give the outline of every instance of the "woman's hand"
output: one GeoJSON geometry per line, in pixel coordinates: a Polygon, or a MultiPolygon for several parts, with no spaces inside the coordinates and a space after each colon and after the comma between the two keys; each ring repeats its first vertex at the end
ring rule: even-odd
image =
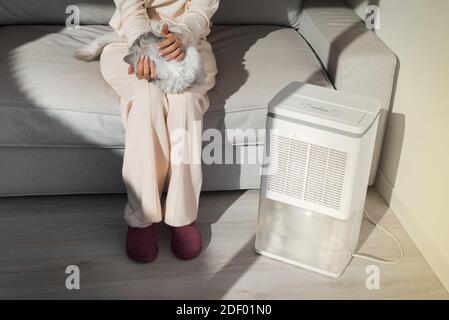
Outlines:
{"type": "MultiPolygon", "coordinates": [[[[139,80],[145,79],[146,81],[156,80],[157,78],[156,68],[154,62],[148,58],[141,57],[138,62],[136,75],[139,80]]],[[[131,75],[135,72],[134,67],[130,65],[128,70],[128,74],[131,75]]]]}
{"type": "Polygon", "coordinates": [[[159,49],[161,56],[165,57],[168,61],[175,60],[179,62],[184,58],[184,47],[182,42],[180,38],[176,33],[170,32],[167,24],[164,24],[161,32],[161,36],[167,38],[159,43],[159,49]]]}

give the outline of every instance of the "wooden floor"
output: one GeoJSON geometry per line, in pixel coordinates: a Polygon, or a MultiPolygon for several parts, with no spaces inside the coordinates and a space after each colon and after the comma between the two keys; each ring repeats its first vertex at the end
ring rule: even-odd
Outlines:
{"type": "MultiPolygon", "coordinates": [[[[75,299],[83,298],[92,299],[105,298],[138,299],[347,299],[448,299],[448,295],[422,256],[392,213],[386,206],[377,191],[372,189],[369,193],[366,207],[375,219],[379,220],[399,237],[404,246],[406,257],[402,264],[389,266],[380,265],[380,290],[367,290],[366,285],[366,267],[372,263],[355,258],[341,279],[335,280],[257,255],[253,252],[258,200],[258,191],[249,191],[204,193],[201,198],[200,223],[206,248],[201,256],[195,260],[187,262],[178,261],[170,254],[167,227],[159,227],[160,255],[155,263],[148,265],[133,263],[126,256],[123,247],[126,227],[121,217],[126,198],[121,195],[38,197],[0,199],[0,298],[75,299]],[[65,267],[73,264],[79,266],[81,274],[81,290],[70,291],[65,288],[65,267]]],[[[360,243],[362,252],[393,258],[398,254],[394,242],[364,221],[360,243]]]]}

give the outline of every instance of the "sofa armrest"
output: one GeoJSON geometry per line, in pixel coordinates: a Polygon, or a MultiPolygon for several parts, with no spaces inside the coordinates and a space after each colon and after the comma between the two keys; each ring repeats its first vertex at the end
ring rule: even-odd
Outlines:
{"type": "Polygon", "coordinates": [[[343,91],[374,98],[380,101],[383,109],[381,113],[370,178],[370,184],[374,183],[379,161],[387,117],[395,81],[397,59],[395,55],[372,31],[368,30],[354,10],[346,5],[343,0],[304,0],[300,23],[299,31],[318,56],[326,70],[336,89],[343,91]]]}

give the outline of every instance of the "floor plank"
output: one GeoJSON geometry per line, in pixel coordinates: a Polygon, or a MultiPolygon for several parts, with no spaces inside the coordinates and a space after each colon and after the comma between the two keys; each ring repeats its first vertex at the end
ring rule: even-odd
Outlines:
{"type": "MultiPolygon", "coordinates": [[[[199,220],[205,244],[205,250],[199,258],[189,262],[177,261],[169,251],[168,230],[164,225],[158,228],[160,243],[160,255],[155,263],[146,266],[128,261],[123,246],[126,228],[122,218],[122,211],[126,200],[124,195],[69,196],[9,198],[0,199],[0,298],[65,299],[114,299],[305,299],[448,299],[448,294],[394,215],[387,207],[376,190],[370,189],[366,207],[376,220],[380,221],[400,238],[405,250],[406,258],[401,264],[389,266],[380,265],[381,290],[368,290],[365,285],[366,267],[372,263],[355,258],[342,277],[336,280],[327,278],[299,268],[256,255],[253,250],[258,201],[258,191],[211,192],[202,194],[199,220]],[[65,288],[65,267],[72,264],[79,266],[81,271],[81,290],[70,291],[65,288]]],[[[360,251],[393,259],[398,253],[394,243],[381,232],[364,221],[360,243],[360,251]]]]}

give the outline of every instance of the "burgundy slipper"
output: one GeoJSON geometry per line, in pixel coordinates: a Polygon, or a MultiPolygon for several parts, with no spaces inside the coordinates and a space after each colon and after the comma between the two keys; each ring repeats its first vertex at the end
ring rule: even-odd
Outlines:
{"type": "Polygon", "coordinates": [[[153,262],[156,258],[159,251],[156,233],[155,223],[147,227],[143,228],[138,228],[128,227],[127,237],[126,242],[126,248],[128,256],[133,260],[142,263],[148,263],[153,262]]]}
{"type": "Polygon", "coordinates": [[[201,253],[202,247],[202,240],[200,232],[197,226],[196,221],[186,226],[176,227],[171,227],[171,248],[174,255],[178,258],[182,260],[187,260],[195,258],[201,253]]]}

